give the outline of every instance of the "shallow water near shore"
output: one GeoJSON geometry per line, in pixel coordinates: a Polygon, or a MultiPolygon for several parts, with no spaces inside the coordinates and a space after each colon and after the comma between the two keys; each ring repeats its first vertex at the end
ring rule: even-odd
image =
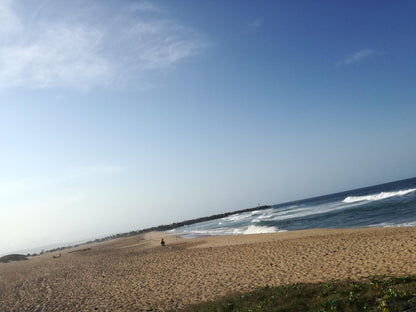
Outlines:
{"type": "Polygon", "coordinates": [[[192,238],[210,235],[232,235],[266,233],[321,228],[349,228],[372,227],[391,227],[416,226],[416,178],[408,179],[329,195],[274,205],[267,209],[235,214],[224,218],[199,223],[174,229],[170,233],[180,235],[186,238],[192,238]]]}

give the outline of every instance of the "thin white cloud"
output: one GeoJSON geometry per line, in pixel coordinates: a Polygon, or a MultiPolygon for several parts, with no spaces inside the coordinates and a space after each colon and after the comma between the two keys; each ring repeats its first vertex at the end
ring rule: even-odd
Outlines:
{"type": "Polygon", "coordinates": [[[346,57],[343,61],[342,63],[347,65],[361,61],[367,59],[371,58],[375,56],[379,55],[379,52],[375,50],[369,49],[363,49],[346,57]]]}
{"type": "Polygon", "coordinates": [[[104,83],[109,77],[111,73],[111,63],[98,53],[102,35],[99,31],[72,25],[60,24],[52,28],[48,25],[41,31],[42,39],[16,43],[3,46],[0,52],[0,82],[2,87],[29,86],[35,88],[63,87],[85,88],[104,83]]]}
{"type": "Polygon", "coordinates": [[[56,2],[38,2],[29,19],[24,8],[18,7],[16,1],[7,0],[0,3],[0,88],[20,87],[37,88],[68,88],[86,90],[99,86],[105,86],[134,81],[143,81],[135,87],[142,88],[152,83],[143,79],[159,71],[172,67],[179,62],[200,52],[204,46],[203,41],[197,33],[167,18],[165,13],[150,2],[140,2],[130,7],[122,7],[116,2],[111,6],[105,6],[101,1],[89,2],[89,7],[83,2],[60,2],[56,8],[56,2]]]}
{"type": "Polygon", "coordinates": [[[166,20],[156,20],[152,21],[140,21],[133,24],[125,31],[123,40],[134,43],[131,47],[133,53],[126,55],[133,58],[129,61],[136,67],[143,69],[157,69],[170,67],[179,61],[197,53],[201,50],[202,46],[196,37],[198,36],[192,31],[166,20]]]}
{"type": "Polygon", "coordinates": [[[248,31],[253,32],[257,31],[258,29],[262,27],[263,23],[264,20],[261,18],[257,18],[251,21],[251,22],[247,24],[247,27],[248,31]]]}
{"type": "Polygon", "coordinates": [[[162,10],[158,7],[157,7],[153,4],[147,1],[144,1],[142,2],[135,3],[127,7],[127,9],[131,12],[153,12],[160,13],[164,10],[162,10]]]}
{"type": "Polygon", "coordinates": [[[1,38],[9,36],[15,34],[20,30],[21,26],[20,20],[19,19],[14,12],[12,8],[12,0],[5,0],[0,3],[0,34],[1,38]]]}

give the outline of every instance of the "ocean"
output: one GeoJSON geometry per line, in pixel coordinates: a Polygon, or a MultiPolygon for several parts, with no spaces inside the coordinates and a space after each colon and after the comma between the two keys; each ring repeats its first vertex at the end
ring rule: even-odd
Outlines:
{"type": "Polygon", "coordinates": [[[252,234],[259,233],[269,233],[320,228],[333,229],[337,228],[390,227],[416,226],[416,178],[404,180],[322,196],[274,205],[266,209],[242,213],[238,213],[222,218],[185,226],[169,231],[170,234],[180,235],[185,238],[192,238],[204,236],[252,234]]]}

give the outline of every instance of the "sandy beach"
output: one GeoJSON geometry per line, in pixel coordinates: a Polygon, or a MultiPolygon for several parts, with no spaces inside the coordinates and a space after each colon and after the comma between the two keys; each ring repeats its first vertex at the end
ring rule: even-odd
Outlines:
{"type": "Polygon", "coordinates": [[[416,227],[401,228],[379,228],[344,230],[315,230],[235,236],[209,237],[187,240],[157,232],[64,250],[60,258],[53,259],[59,252],[33,257],[28,261],[0,264],[0,311],[175,311],[188,304],[210,300],[228,293],[248,291],[260,286],[271,286],[299,282],[317,282],[335,279],[358,279],[376,275],[401,275],[416,274],[416,227]],[[159,244],[161,237],[165,238],[166,246],[162,248],[159,244]]]}

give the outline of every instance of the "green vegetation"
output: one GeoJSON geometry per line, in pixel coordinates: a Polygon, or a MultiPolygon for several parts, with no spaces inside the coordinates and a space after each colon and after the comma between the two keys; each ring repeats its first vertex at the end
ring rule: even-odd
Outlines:
{"type": "Polygon", "coordinates": [[[84,248],[86,249],[76,250],[68,252],[68,254],[78,252],[82,252],[91,250],[91,248],[84,248]]]}
{"type": "Polygon", "coordinates": [[[8,255],[1,257],[0,258],[0,263],[5,263],[13,261],[17,261],[28,260],[26,256],[18,254],[10,254],[12,255],[8,255]]]}
{"type": "Polygon", "coordinates": [[[241,312],[270,311],[290,312],[295,311],[314,311],[318,312],[335,311],[379,311],[383,312],[404,311],[416,311],[416,276],[388,278],[381,277],[360,281],[334,281],[329,283],[284,285],[277,287],[268,287],[260,288],[253,292],[245,294],[235,294],[216,301],[191,306],[183,310],[187,312],[216,312],[237,311],[241,312]]]}

